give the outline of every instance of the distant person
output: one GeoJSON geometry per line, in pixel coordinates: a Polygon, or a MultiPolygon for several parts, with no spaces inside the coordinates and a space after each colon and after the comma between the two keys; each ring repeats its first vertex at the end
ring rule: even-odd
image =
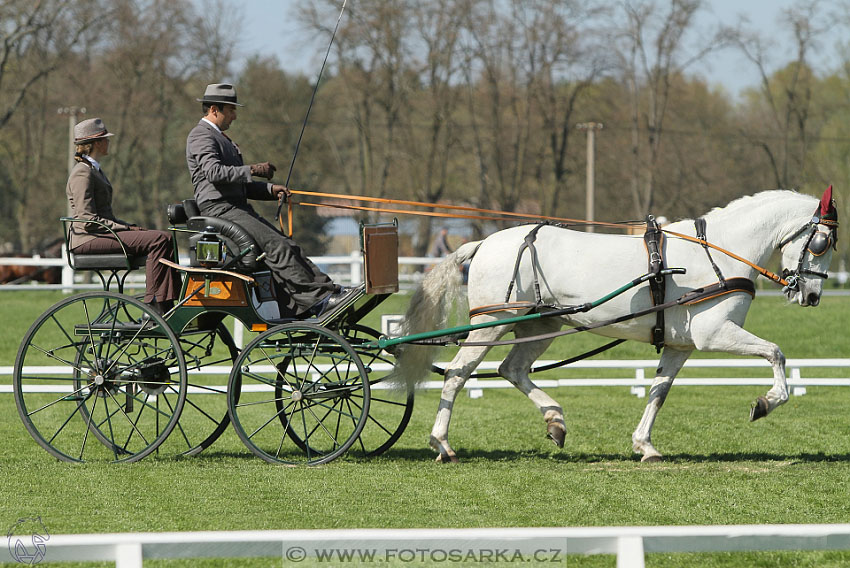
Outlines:
{"type": "Polygon", "coordinates": [[[429,248],[428,256],[433,257],[442,257],[446,256],[452,252],[452,250],[448,243],[448,228],[444,227],[443,226],[429,248]]]}
{"type": "Polygon", "coordinates": [[[276,169],[274,165],[268,162],[245,165],[239,147],[224,133],[237,117],[237,107],[245,106],[238,103],[235,87],[229,84],[209,84],[201,100],[203,117],[187,136],[186,157],[194,189],[194,197],[203,216],[224,218],[237,224],[248,232],[257,242],[266,255],[264,262],[272,272],[278,303],[283,317],[307,317],[323,313],[341,301],[347,292],[337,285],[305,256],[296,242],[259,215],[248,202],[249,199],[270,201],[289,198],[290,192],[286,186],[253,180],[252,176],[271,180],[276,169]]]}
{"type": "Polygon", "coordinates": [[[172,235],[165,231],[146,229],[115,217],[112,208],[113,188],[99,162],[108,155],[110,134],[99,117],[82,121],[74,127],[76,149],[74,159],[77,163],[72,170],[66,186],[66,193],[72,216],[77,219],[99,222],[117,233],[117,239],[102,226],[96,223],[71,223],[69,239],[69,245],[72,252],[82,254],[106,254],[122,252],[122,244],[131,255],[138,256],[147,255],[146,266],[146,289],[144,300],[155,311],[161,315],[171,309],[180,292],[181,282],[178,274],[172,269],[159,262],[159,258],[172,259],[173,255],[172,235]]]}

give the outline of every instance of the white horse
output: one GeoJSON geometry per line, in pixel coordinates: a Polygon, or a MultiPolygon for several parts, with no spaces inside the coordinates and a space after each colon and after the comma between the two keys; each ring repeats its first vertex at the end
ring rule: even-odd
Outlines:
{"type": "MultiPolygon", "coordinates": [[[[706,241],[761,266],[779,249],[788,299],[802,306],[817,306],[835,243],[837,216],[830,187],[821,200],[787,190],[766,191],[740,199],[706,214],[706,241]]],[[[644,413],[632,437],[634,451],[646,462],[662,458],[651,442],[652,425],[679,370],[693,350],[725,352],[741,356],[761,356],[773,366],[774,386],[752,406],[751,421],[766,415],[788,400],[784,356],[779,347],[742,329],[752,296],[740,290],[690,305],[678,305],[665,310],[664,348],[644,413]]],[[[536,304],[534,272],[528,249],[523,255],[508,302],[505,296],[514,277],[517,254],[532,226],[519,226],[497,232],[481,241],[464,244],[428,274],[411,300],[404,322],[405,334],[444,328],[447,310],[460,292],[459,264],[469,260],[468,307],[496,306],[495,310],[473,316],[469,323],[497,322],[528,313],[529,308],[498,309],[512,303],[536,304]]],[[[541,301],[547,306],[568,306],[594,301],[647,272],[647,250],[641,236],[584,233],[545,225],[538,230],[535,243],[541,301]]],[[[517,339],[553,334],[565,325],[586,327],[649,308],[653,304],[646,284],[633,288],[584,313],[554,317],[545,317],[472,330],[466,342],[485,343],[496,341],[511,330],[517,339]]],[[[548,436],[562,448],[566,431],[562,407],[528,378],[532,364],[554,340],[546,337],[515,344],[497,371],[533,401],[547,424],[548,436]]],[[[446,370],[442,395],[430,440],[439,462],[458,461],[447,437],[455,397],[491,347],[463,345],[446,370]]],[[[663,250],[667,267],[685,267],[687,273],[667,276],[666,301],[675,300],[690,291],[719,281],[701,245],[667,233],[663,250]]],[[[413,384],[424,379],[436,354],[433,348],[406,344],[398,355],[396,374],[413,384]]],[[[607,337],[649,342],[656,319],[654,313],[591,330],[607,337]]],[[[724,278],[755,278],[757,269],[712,248],[711,256],[724,278]]],[[[692,219],[666,226],[664,230],[694,237],[696,231],[692,219]]]]}

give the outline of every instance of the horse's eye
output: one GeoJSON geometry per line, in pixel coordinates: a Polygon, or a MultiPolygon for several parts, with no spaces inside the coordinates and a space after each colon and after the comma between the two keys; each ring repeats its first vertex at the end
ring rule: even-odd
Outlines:
{"type": "Polygon", "coordinates": [[[831,235],[825,232],[817,231],[813,236],[809,243],[808,249],[811,254],[818,256],[824,254],[831,244],[831,235]]]}

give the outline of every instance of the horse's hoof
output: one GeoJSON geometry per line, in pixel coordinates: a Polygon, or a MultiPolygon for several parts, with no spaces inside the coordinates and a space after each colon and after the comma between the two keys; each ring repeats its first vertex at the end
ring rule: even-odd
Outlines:
{"type": "Polygon", "coordinates": [[[662,460],[662,456],[657,454],[653,454],[649,455],[646,455],[641,458],[641,462],[644,463],[654,463],[661,462],[662,460]]]}
{"type": "Polygon", "coordinates": [[[550,422],[547,427],[547,437],[560,448],[564,447],[566,431],[564,426],[562,424],[555,422],[550,422]]]}
{"type": "Polygon", "coordinates": [[[458,459],[455,454],[450,455],[441,453],[439,453],[435,460],[436,463],[444,464],[449,463],[459,463],[458,459]]]}
{"type": "Polygon", "coordinates": [[[769,407],[766,397],[760,396],[752,403],[750,411],[750,420],[751,422],[764,417],[767,416],[769,407]]]}

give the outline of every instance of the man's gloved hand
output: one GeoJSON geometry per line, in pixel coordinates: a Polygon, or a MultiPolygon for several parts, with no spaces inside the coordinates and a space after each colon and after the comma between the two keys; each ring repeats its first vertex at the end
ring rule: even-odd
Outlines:
{"type": "Polygon", "coordinates": [[[278,200],[282,200],[287,203],[291,194],[289,189],[282,185],[274,184],[271,190],[274,196],[278,198],[278,200]]]}
{"type": "Polygon", "coordinates": [[[250,172],[252,176],[260,177],[268,179],[272,179],[273,176],[276,169],[274,165],[268,162],[250,164],[250,172]]]}

